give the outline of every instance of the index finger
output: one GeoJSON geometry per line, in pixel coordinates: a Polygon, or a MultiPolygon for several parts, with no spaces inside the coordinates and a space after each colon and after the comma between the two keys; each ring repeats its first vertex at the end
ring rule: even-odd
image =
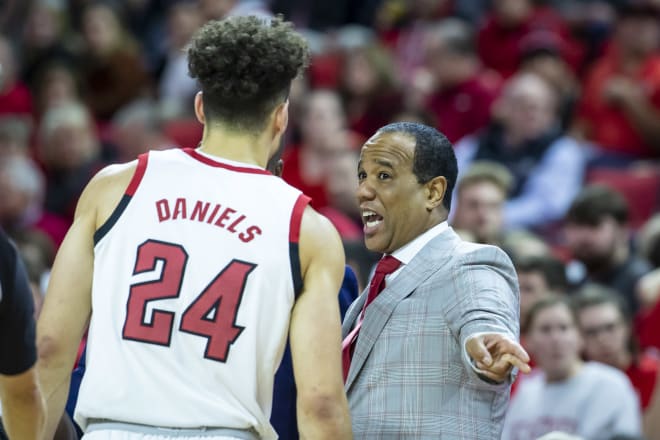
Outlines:
{"type": "Polygon", "coordinates": [[[530,360],[528,353],[524,350],[520,344],[514,341],[507,339],[503,339],[500,343],[500,353],[505,354],[509,354],[518,358],[527,364],[530,360]]]}
{"type": "Polygon", "coordinates": [[[524,373],[528,373],[531,371],[531,367],[528,365],[527,361],[523,361],[523,360],[511,354],[506,353],[502,356],[501,360],[507,362],[511,365],[517,368],[524,373]]]}

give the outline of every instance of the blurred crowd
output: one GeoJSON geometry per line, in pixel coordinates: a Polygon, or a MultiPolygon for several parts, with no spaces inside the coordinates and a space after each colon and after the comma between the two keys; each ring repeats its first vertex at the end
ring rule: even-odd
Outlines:
{"type": "MultiPolygon", "coordinates": [[[[454,145],[459,164],[459,181],[452,200],[451,224],[466,239],[500,246],[508,252],[519,272],[523,337],[537,367],[549,377],[582,361],[598,361],[625,372],[640,400],[646,434],[655,433],[651,414],[660,414],[660,393],[654,397],[660,344],[660,1],[654,0],[334,0],[330,2],[301,0],[8,0],[0,8],[0,224],[16,241],[28,266],[37,306],[41,303],[55,253],[73,219],[76,202],[88,179],[107,164],[129,161],[147,150],[197,146],[203,127],[194,118],[192,101],[198,87],[189,76],[185,50],[189,38],[204,21],[235,15],[284,15],[307,37],[313,54],[310,69],[290,90],[290,126],[284,149],[284,179],[313,198],[313,206],[331,220],[344,239],[347,258],[364,287],[377,256],[367,252],[362,243],[362,222],[355,198],[357,160],[361,144],[383,125],[395,121],[419,121],[438,128],[454,145]]],[[[527,411],[536,400],[527,387],[525,405],[513,405],[511,411],[527,411]]],[[[597,378],[600,370],[584,370],[597,378]]]]}

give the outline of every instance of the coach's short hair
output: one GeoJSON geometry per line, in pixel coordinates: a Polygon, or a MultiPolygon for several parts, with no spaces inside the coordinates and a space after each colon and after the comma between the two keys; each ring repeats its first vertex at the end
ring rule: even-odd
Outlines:
{"type": "Polygon", "coordinates": [[[447,181],[447,186],[442,203],[448,212],[451,206],[451,195],[456,182],[457,174],[457,160],[451,143],[444,135],[434,128],[423,124],[410,122],[397,122],[385,126],[378,130],[376,134],[385,133],[400,133],[405,134],[413,138],[415,142],[413,165],[413,171],[419,183],[426,183],[438,176],[444,176],[447,181]]]}

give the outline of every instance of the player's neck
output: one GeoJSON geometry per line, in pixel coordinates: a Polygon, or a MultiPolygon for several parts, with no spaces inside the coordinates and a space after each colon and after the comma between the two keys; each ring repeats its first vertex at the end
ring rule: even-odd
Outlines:
{"type": "Polygon", "coordinates": [[[211,155],[230,160],[259,166],[265,168],[269,157],[270,147],[267,137],[264,133],[258,136],[227,130],[222,127],[216,127],[210,128],[206,125],[199,149],[203,152],[211,155]]]}

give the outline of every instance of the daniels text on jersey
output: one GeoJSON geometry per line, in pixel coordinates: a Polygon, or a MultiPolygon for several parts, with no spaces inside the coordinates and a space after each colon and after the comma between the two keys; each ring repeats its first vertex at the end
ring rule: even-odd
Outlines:
{"type": "Polygon", "coordinates": [[[229,207],[223,206],[221,204],[201,201],[198,200],[193,202],[183,198],[177,198],[172,200],[162,199],[155,202],[156,212],[159,222],[179,220],[186,220],[210,224],[224,229],[231,233],[238,234],[238,238],[245,243],[249,242],[262,233],[262,229],[255,225],[246,225],[247,220],[246,216],[229,207]]]}

